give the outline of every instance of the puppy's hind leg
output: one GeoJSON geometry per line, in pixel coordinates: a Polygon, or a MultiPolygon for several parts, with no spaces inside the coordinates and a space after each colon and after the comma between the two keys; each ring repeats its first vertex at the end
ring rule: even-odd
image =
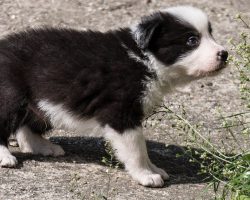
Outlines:
{"type": "Polygon", "coordinates": [[[19,145],[20,149],[23,153],[40,154],[44,156],[53,156],[55,157],[64,155],[65,153],[61,146],[51,143],[50,141],[44,138],[39,134],[35,133],[32,132],[28,126],[23,126],[17,131],[16,136],[17,141],[19,145]]]}
{"type": "Polygon", "coordinates": [[[166,172],[152,164],[148,156],[146,146],[145,139],[142,133],[142,128],[131,129],[126,131],[122,133],[119,133],[113,129],[106,125],[105,130],[105,138],[109,140],[111,143],[119,160],[125,164],[126,169],[132,177],[134,179],[144,186],[157,187],[162,187],[164,184],[164,180],[168,179],[168,176],[166,172]]]}

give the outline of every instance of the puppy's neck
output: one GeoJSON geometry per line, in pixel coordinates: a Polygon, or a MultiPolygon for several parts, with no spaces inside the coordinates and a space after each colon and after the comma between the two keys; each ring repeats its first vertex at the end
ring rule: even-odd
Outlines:
{"type": "Polygon", "coordinates": [[[143,94],[142,102],[145,115],[146,115],[152,112],[155,106],[160,105],[164,96],[168,93],[175,91],[176,86],[179,86],[187,82],[186,78],[184,75],[185,73],[181,71],[179,67],[173,65],[167,66],[160,62],[150,51],[141,49],[138,45],[135,35],[134,30],[124,29],[116,32],[116,36],[121,43],[130,58],[131,59],[144,65],[150,73],[151,75],[150,77],[146,77],[146,79],[144,82],[145,88],[143,94]]]}
{"type": "Polygon", "coordinates": [[[155,106],[160,105],[165,95],[172,92],[177,91],[177,88],[179,88],[185,85],[193,80],[193,78],[191,77],[186,76],[186,72],[183,71],[179,66],[175,66],[175,64],[168,66],[165,65],[158,61],[152,53],[146,51],[144,54],[148,59],[148,60],[145,64],[151,72],[155,74],[155,77],[148,80],[146,84],[146,89],[144,93],[143,103],[144,107],[144,112],[146,115],[152,112],[155,107],[155,106]]]}
{"type": "Polygon", "coordinates": [[[173,78],[168,69],[162,64],[149,52],[145,52],[146,57],[147,56],[148,60],[145,64],[148,68],[150,72],[155,74],[155,77],[148,79],[146,83],[145,82],[146,88],[144,94],[143,102],[143,106],[145,115],[149,114],[153,111],[156,106],[160,105],[163,99],[164,95],[173,91],[175,83],[171,81],[173,78]]]}

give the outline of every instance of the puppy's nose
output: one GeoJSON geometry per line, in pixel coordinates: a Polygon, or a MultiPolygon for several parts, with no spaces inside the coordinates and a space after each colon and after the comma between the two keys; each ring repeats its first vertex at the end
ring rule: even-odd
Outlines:
{"type": "Polygon", "coordinates": [[[224,50],[222,50],[217,53],[218,59],[219,60],[225,62],[227,61],[228,56],[228,52],[224,50]]]}

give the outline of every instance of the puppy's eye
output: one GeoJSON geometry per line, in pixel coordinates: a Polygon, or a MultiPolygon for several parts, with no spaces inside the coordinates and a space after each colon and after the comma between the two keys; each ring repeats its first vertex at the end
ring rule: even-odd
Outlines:
{"type": "Polygon", "coordinates": [[[192,37],[189,37],[186,44],[191,47],[198,46],[199,44],[199,37],[195,36],[190,36],[192,37]]]}

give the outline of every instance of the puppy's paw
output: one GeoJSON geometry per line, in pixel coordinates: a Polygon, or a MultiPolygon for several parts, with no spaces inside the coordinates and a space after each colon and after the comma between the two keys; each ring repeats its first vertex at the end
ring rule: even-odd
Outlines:
{"type": "Polygon", "coordinates": [[[58,157],[58,156],[62,156],[66,153],[65,152],[61,146],[60,145],[52,144],[51,142],[50,146],[50,150],[51,148],[52,152],[51,156],[58,157]]]}
{"type": "Polygon", "coordinates": [[[39,148],[35,150],[35,154],[40,154],[44,156],[52,156],[54,157],[63,156],[65,153],[61,146],[54,144],[49,141],[44,139],[44,144],[39,148]]]}
{"type": "Polygon", "coordinates": [[[65,153],[61,146],[54,144],[49,141],[42,138],[41,139],[38,143],[37,141],[37,145],[28,146],[20,150],[24,153],[28,153],[37,155],[50,156],[56,157],[61,156],[63,156],[65,153]]]}
{"type": "Polygon", "coordinates": [[[3,167],[7,167],[12,168],[10,167],[15,167],[17,164],[18,163],[16,158],[10,154],[6,154],[8,155],[2,155],[0,158],[0,166],[3,167]]]}
{"type": "Polygon", "coordinates": [[[138,181],[139,181],[140,184],[144,186],[151,187],[162,187],[164,184],[164,180],[162,178],[160,174],[143,174],[145,175],[141,175],[141,176],[138,181]]]}
{"type": "Polygon", "coordinates": [[[155,166],[154,164],[149,161],[150,162],[149,165],[152,171],[156,173],[156,174],[160,174],[163,179],[164,180],[168,180],[169,179],[169,175],[162,169],[155,166]]]}
{"type": "Polygon", "coordinates": [[[55,156],[53,157],[61,156],[65,154],[64,150],[58,145],[52,143],[48,140],[42,137],[41,135],[35,134],[28,128],[27,127],[23,127],[17,132],[17,136],[16,136],[20,149],[23,153],[38,154],[45,156],[55,156]]]}

